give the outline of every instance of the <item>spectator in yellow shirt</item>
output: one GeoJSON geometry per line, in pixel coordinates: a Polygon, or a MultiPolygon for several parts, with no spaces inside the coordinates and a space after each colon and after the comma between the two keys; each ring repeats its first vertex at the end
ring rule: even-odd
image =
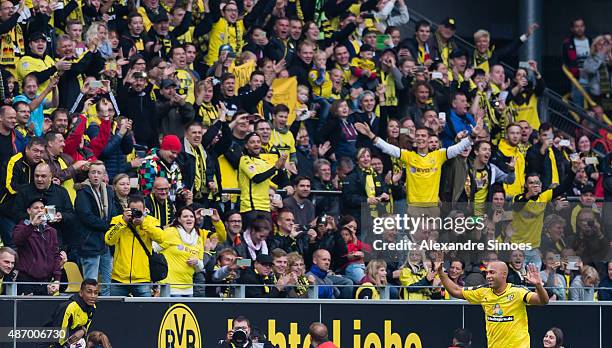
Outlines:
{"type": "Polygon", "coordinates": [[[365,44],[360,47],[359,57],[356,57],[351,60],[351,66],[354,70],[353,74],[360,79],[351,87],[356,88],[362,85],[367,89],[372,90],[374,89],[377,79],[376,66],[374,59],[375,47],[365,44]]]}
{"type": "Polygon", "coordinates": [[[309,72],[308,79],[312,90],[313,98],[313,102],[320,105],[319,118],[319,123],[323,123],[327,120],[333,100],[332,97],[332,81],[329,73],[326,69],[327,54],[323,51],[317,51],[314,56],[314,68],[309,72]]]}

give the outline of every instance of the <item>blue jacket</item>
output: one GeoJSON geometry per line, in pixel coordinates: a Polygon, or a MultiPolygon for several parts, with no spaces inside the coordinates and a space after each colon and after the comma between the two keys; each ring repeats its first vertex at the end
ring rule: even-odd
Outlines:
{"type": "Polygon", "coordinates": [[[446,148],[453,145],[456,143],[455,138],[457,134],[466,129],[471,135],[472,127],[476,127],[476,122],[471,114],[468,113],[462,116],[456,114],[455,110],[451,109],[450,114],[447,118],[446,125],[441,135],[442,145],[445,149],[446,148]]]}
{"type": "Polygon", "coordinates": [[[103,254],[108,248],[104,241],[105,232],[110,228],[110,222],[113,217],[121,213],[116,211],[116,206],[114,202],[114,193],[109,185],[106,186],[108,201],[108,213],[106,217],[102,219],[92,189],[88,184],[76,192],[75,208],[81,233],[81,239],[79,256],[84,257],[93,257],[103,254]]]}

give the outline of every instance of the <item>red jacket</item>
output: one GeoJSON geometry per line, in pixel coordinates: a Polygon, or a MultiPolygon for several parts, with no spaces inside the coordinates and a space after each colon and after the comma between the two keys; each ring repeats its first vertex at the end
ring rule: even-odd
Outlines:
{"type": "Polygon", "coordinates": [[[329,341],[327,342],[326,342],[317,346],[317,348],[337,348],[334,344],[333,342],[329,341]]]}
{"type": "Polygon", "coordinates": [[[53,279],[59,281],[61,280],[61,261],[57,231],[52,227],[45,224],[42,233],[39,228],[29,224],[26,225],[23,221],[16,225],[13,231],[13,239],[18,251],[18,260],[15,269],[38,281],[47,282],[53,279]]]}

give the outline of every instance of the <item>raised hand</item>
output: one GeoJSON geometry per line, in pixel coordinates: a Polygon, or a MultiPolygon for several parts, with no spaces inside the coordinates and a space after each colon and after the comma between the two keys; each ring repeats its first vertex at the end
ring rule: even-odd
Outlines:
{"type": "Polygon", "coordinates": [[[375,136],[373,132],[370,129],[369,125],[368,125],[365,123],[358,123],[360,122],[354,124],[354,125],[358,132],[367,137],[373,139],[375,136]]]}
{"type": "Polygon", "coordinates": [[[525,277],[525,278],[530,284],[537,285],[542,285],[542,280],[539,271],[535,265],[530,263],[527,267],[527,273],[525,277]]]}

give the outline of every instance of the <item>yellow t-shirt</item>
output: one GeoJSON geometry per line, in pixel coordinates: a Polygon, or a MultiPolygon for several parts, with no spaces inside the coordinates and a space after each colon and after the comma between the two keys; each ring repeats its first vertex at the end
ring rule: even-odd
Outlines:
{"type": "Polygon", "coordinates": [[[204,252],[204,239],[200,235],[194,245],[189,245],[182,240],[177,227],[170,227],[165,230],[164,239],[160,246],[168,264],[168,276],[159,283],[174,284],[184,284],[186,285],[171,285],[172,288],[181,289],[187,289],[193,287],[187,284],[192,284],[195,268],[187,264],[187,260],[194,258],[202,261],[204,252]]]}
{"type": "Polygon", "coordinates": [[[526,104],[518,105],[513,101],[509,104],[516,109],[517,113],[515,117],[515,122],[525,121],[534,129],[539,129],[540,123],[538,111],[537,107],[538,103],[538,99],[534,92],[526,104]]]}
{"type": "Polygon", "coordinates": [[[439,190],[442,166],[447,159],[446,153],[446,149],[442,149],[431,152],[424,156],[413,151],[401,150],[400,160],[406,165],[406,188],[408,195],[408,203],[415,206],[426,207],[437,206],[439,199],[439,190]]]}
{"type": "Polygon", "coordinates": [[[511,224],[514,232],[511,238],[511,243],[531,243],[531,248],[539,248],[541,241],[544,217],[544,213],[547,203],[551,201],[553,197],[552,192],[552,188],[543,192],[534,200],[524,203],[513,203],[524,205],[522,209],[513,212],[513,220],[511,224]]]}
{"type": "Polygon", "coordinates": [[[274,167],[264,160],[260,158],[243,155],[240,160],[238,175],[238,181],[241,192],[240,197],[240,213],[255,210],[266,211],[270,211],[269,189],[271,184],[271,177],[259,183],[255,183],[252,179],[256,175],[267,171],[274,167]]]}
{"type": "Polygon", "coordinates": [[[195,83],[194,79],[191,74],[187,71],[183,69],[176,69],[176,76],[179,82],[177,93],[180,95],[187,95],[186,102],[193,104],[195,101],[195,83]]]}
{"type": "MultiPolygon", "coordinates": [[[[46,56],[42,59],[31,56],[23,56],[18,60],[16,68],[17,77],[21,85],[23,81],[24,77],[33,72],[40,72],[44,71],[53,66],[54,66],[55,62],[50,56],[46,56]]],[[[37,94],[41,93],[45,90],[49,83],[49,80],[48,80],[38,86],[37,94]]],[[[51,93],[46,99],[47,102],[51,101],[51,93]]]]}
{"type": "Polygon", "coordinates": [[[488,348],[530,348],[530,341],[528,329],[528,318],[526,308],[527,304],[533,293],[523,287],[519,287],[509,283],[503,293],[498,295],[493,292],[491,288],[487,287],[466,288],[462,292],[463,297],[470,303],[482,305],[485,316],[488,348]]]}
{"type": "Polygon", "coordinates": [[[507,157],[516,157],[515,166],[515,181],[511,184],[503,184],[506,195],[511,196],[515,196],[522,193],[524,188],[525,180],[525,167],[526,167],[524,155],[521,152],[518,146],[514,147],[509,144],[506,139],[501,139],[498,145],[498,148],[503,155],[507,157]]]}

